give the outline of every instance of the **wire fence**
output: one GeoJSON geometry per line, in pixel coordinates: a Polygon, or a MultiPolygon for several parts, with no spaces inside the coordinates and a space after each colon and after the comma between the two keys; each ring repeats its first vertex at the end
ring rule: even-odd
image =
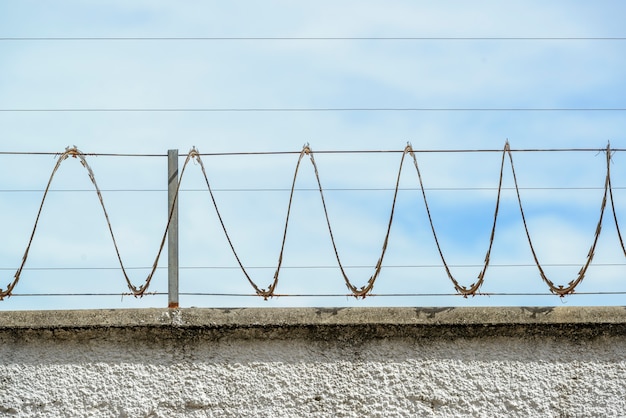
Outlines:
{"type": "MultiPolygon", "coordinates": [[[[402,150],[313,151],[307,143],[300,151],[269,152],[202,153],[194,147],[189,153],[180,155],[176,149],[166,154],[85,154],[75,147],[69,147],[62,153],[32,153],[0,152],[7,157],[18,155],[55,155],[57,159],[45,188],[32,189],[18,188],[3,188],[0,193],[43,193],[22,259],[10,282],[0,289],[0,300],[10,297],[125,296],[167,296],[169,307],[178,306],[178,296],[253,297],[264,299],[291,297],[353,297],[357,299],[391,297],[428,297],[459,296],[464,298],[478,296],[560,296],[581,295],[622,296],[626,291],[578,289],[588,275],[590,266],[623,269],[623,262],[605,262],[593,263],[606,219],[614,226],[620,254],[626,256],[614,191],[625,189],[612,184],[612,168],[615,153],[625,150],[611,148],[610,143],[604,148],[512,149],[507,141],[502,149],[462,150],[416,150],[409,144],[402,150]],[[119,266],[95,266],[29,267],[29,256],[48,197],[52,193],[86,193],[95,192],[119,266]],[[529,190],[553,192],[560,190],[596,191],[602,194],[596,209],[596,222],[585,259],[578,263],[542,263],[537,241],[532,235],[522,193],[529,190]],[[467,190],[496,192],[487,245],[483,263],[451,263],[441,239],[442,223],[434,219],[443,219],[431,210],[432,193],[438,191],[458,192],[467,190]],[[236,226],[226,221],[218,193],[241,192],[283,192],[288,194],[286,213],[280,229],[272,231],[281,237],[275,264],[246,265],[240,249],[242,243],[234,238],[236,226]],[[392,196],[375,265],[345,263],[337,238],[337,224],[333,222],[327,202],[329,192],[386,192],[392,196]],[[108,192],[139,192],[168,193],[167,218],[159,236],[158,248],[150,265],[127,266],[103,195],[108,192]],[[207,193],[215,218],[235,265],[179,265],[178,206],[181,192],[207,193]],[[513,155],[517,153],[552,153],[556,152],[578,152],[604,155],[603,173],[604,181],[599,186],[523,187],[519,184],[513,155]],[[203,158],[218,157],[292,155],[298,159],[291,177],[290,188],[213,188],[203,158]],[[315,192],[321,205],[324,227],[329,238],[334,264],[301,263],[283,266],[293,214],[295,192],[315,192]],[[320,167],[314,155],[335,154],[396,154],[400,156],[394,187],[323,187],[320,167]],[[417,155],[432,153],[452,153],[470,156],[479,153],[501,153],[496,186],[466,187],[427,187],[417,155]],[[398,196],[401,191],[418,192],[426,216],[427,226],[439,260],[417,263],[406,260],[385,261],[393,237],[392,230],[397,221],[398,196]],[[168,157],[169,188],[139,189],[127,188],[101,189],[89,161],[93,157],[168,157]],[[74,270],[99,270],[120,273],[128,289],[124,292],[18,292],[23,273],[29,271],[55,272],[74,270]],[[502,195],[507,190],[512,192],[522,227],[522,232],[533,260],[529,263],[491,263],[501,213],[502,195]],[[443,270],[451,286],[448,292],[415,292],[400,284],[396,290],[386,286],[380,292],[378,281],[382,271],[408,269],[412,271],[443,270]],[[246,292],[239,282],[228,288],[237,290],[180,290],[178,286],[180,271],[238,271],[252,291],[246,292]],[[500,268],[535,269],[544,284],[545,291],[523,291],[524,285],[512,285],[505,291],[484,290],[487,271],[500,268]],[[320,292],[315,290],[315,279],[309,279],[288,291],[282,291],[284,270],[337,270],[348,292],[320,292]],[[82,164],[93,189],[52,189],[53,181],[62,164],[71,157],[82,164]],[[185,173],[194,164],[199,170],[204,187],[184,189],[185,173]],[[308,161],[314,173],[313,187],[297,187],[303,164],[308,161]],[[578,272],[567,279],[552,279],[548,273],[549,269],[579,267],[578,272]],[[408,162],[418,179],[416,187],[401,187],[401,178],[408,162]],[[152,281],[157,271],[168,272],[168,291],[152,288],[152,281]],[[274,272],[269,284],[263,287],[253,276],[256,270],[274,272]],[[358,283],[349,273],[370,268],[371,273],[365,283],[358,283]],[[453,271],[480,270],[470,285],[453,271]],[[141,281],[131,279],[129,270],[148,271],[141,281]],[[511,175],[512,185],[504,186],[505,175],[511,175]],[[162,263],[165,247],[168,253],[167,266],[162,263]],[[185,158],[179,173],[178,158],[185,158]]],[[[2,266],[0,272],[14,269],[2,266]]]]}

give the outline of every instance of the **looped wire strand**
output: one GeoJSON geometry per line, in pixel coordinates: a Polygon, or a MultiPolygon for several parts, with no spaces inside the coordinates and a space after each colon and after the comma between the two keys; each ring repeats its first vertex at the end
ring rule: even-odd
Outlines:
{"type": "Polygon", "coordinates": [[[414,151],[409,145],[405,151],[411,154],[417,173],[424,203],[427,215],[435,242],[437,248],[448,277],[452,282],[457,292],[465,297],[470,296],[474,296],[484,282],[485,275],[490,262],[490,256],[494,241],[501,196],[505,155],[508,150],[510,155],[510,147],[508,141],[506,141],[502,155],[499,177],[498,189],[493,221],[488,248],[485,257],[483,267],[479,273],[476,282],[466,287],[460,284],[457,279],[453,275],[445,258],[436,232],[428,203],[420,169],[414,151]]]}
{"type": "Polygon", "coordinates": [[[305,155],[309,155],[311,151],[307,143],[300,153],[294,172],[287,211],[282,241],[278,259],[277,267],[272,281],[267,288],[261,288],[254,282],[245,268],[236,250],[225,225],[212,189],[203,163],[199,152],[194,148],[189,154],[188,159],[192,158],[200,167],[219,221],[232,252],[239,266],[246,278],[257,294],[266,300],[274,296],[275,290],[278,283],[280,271],[282,266],[283,257],[287,234],[295,186],[302,159],[305,155]]]}
{"type": "Polygon", "coordinates": [[[0,289],[0,300],[10,296],[20,279],[23,268],[27,260],[30,249],[34,238],[45,201],[55,175],[62,163],[69,157],[77,158],[83,167],[87,170],[88,176],[94,187],[100,203],[115,250],[117,258],[127,285],[133,296],[138,297],[145,295],[157,268],[159,259],[165,244],[167,233],[171,222],[176,201],[178,197],[181,181],[186,167],[191,157],[188,156],[179,178],[173,204],[169,211],[168,219],[158,251],[151,269],[143,284],[139,286],[133,285],[128,275],[121,256],[119,248],[104,201],[101,191],[97,183],[94,172],[86,159],[86,155],[79,150],[76,146],[71,147],[67,147],[64,152],[59,155],[58,160],[52,171],[43,195],[29,241],[23,256],[22,261],[14,276],[14,280],[8,284],[7,289],[0,289]]]}
{"type": "Polygon", "coordinates": [[[574,293],[575,289],[584,279],[587,271],[594,257],[595,249],[601,233],[602,223],[607,201],[607,195],[610,195],[614,218],[618,233],[618,236],[623,250],[624,246],[621,236],[613,202],[610,178],[611,151],[609,142],[606,149],[606,174],[604,188],[604,192],[601,205],[599,219],[596,228],[593,241],[586,258],[586,262],[581,268],[578,273],[576,279],[569,282],[567,286],[561,285],[556,285],[546,275],[536,253],[528,228],[515,172],[512,155],[510,149],[506,149],[510,161],[516,193],[524,228],[533,258],[542,279],[548,286],[551,292],[562,297],[566,295],[574,293]]]}
{"type": "Polygon", "coordinates": [[[387,228],[382,247],[381,254],[376,264],[374,272],[365,285],[359,288],[352,284],[342,264],[336,244],[331,225],[328,213],[318,169],[312,151],[309,150],[309,157],[314,169],[315,176],[318,184],[321,200],[330,237],[333,248],[338,265],[343,278],[346,285],[354,297],[364,299],[373,289],[375,282],[380,274],[387,248],[394,216],[403,164],[405,158],[407,153],[411,152],[411,148],[408,144],[402,155],[396,181],[393,199],[387,228]]]}
{"type": "MultiPolygon", "coordinates": [[[[607,169],[608,183],[609,195],[613,217],[617,232],[618,239],[624,255],[626,258],[626,249],[619,225],[615,207],[611,182],[610,165],[607,160],[607,169]]],[[[609,152],[610,142],[607,147],[607,155],[612,163],[612,156],[615,151],[609,152]]]]}
{"type": "Polygon", "coordinates": [[[63,161],[67,159],[70,155],[74,155],[77,151],[76,147],[72,148],[67,147],[64,153],[60,154],[56,164],[52,171],[42,198],[31,234],[20,265],[14,275],[14,279],[8,284],[6,289],[0,289],[0,300],[2,300],[6,297],[10,297],[13,290],[20,280],[23,268],[27,261],[29,252],[34,238],[45,200],[55,174],[63,161]]]}
{"type": "Polygon", "coordinates": [[[562,297],[573,292],[582,281],[593,259],[600,232],[607,201],[611,199],[611,207],[621,247],[626,257],[626,250],[620,229],[615,208],[611,183],[610,166],[612,159],[612,152],[609,143],[606,149],[606,176],[600,214],[593,241],[585,263],[580,270],[576,279],[569,282],[567,286],[555,285],[546,275],[536,253],[526,220],[509,142],[506,141],[502,155],[497,197],[489,243],[483,267],[478,275],[478,280],[468,286],[461,285],[452,274],[442,251],[434,225],[427,199],[420,169],[412,146],[407,144],[401,158],[387,229],[378,261],[374,272],[365,285],[359,288],[352,284],[346,273],[339,254],[332,229],[317,165],[309,144],[305,144],[299,156],[294,172],[280,252],[272,283],[266,288],[260,288],[250,277],[237,253],[223,221],[204,166],[200,154],[195,147],[190,150],[183,165],[163,236],[151,270],[141,287],[133,285],[126,271],[101,193],[93,172],[86,159],[85,155],[75,147],[68,147],[59,157],[46,186],[29,241],[24,253],[21,263],[14,276],[14,280],[4,290],[0,288],[0,301],[9,296],[19,281],[33,241],[46,198],[55,175],[63,161],[70,157],[77,158],[86,170],[98,196],[125,280],[133,296],[140,297],[146,293],[156,269],[164,246],[185,171],[189,162],[193,161],[200,166],[219,220],[231,249],[242,271],[258,295],[266,299],[273,297],[278,283],[283,257],[296,181],[301,163],[305,155],[309,157],[314,170],[329,233],[338,265],[347,287],[356,298],[364,298],[370,294],[381,271],[389,240],[395,209],[404,160],[407,154],[411,156],[416,169],[427,214],[437,248],[447,274],[458,293],[465,297],[475,295],[483,283],[490,260],[490,255],[494,241],[501,196],[505,158],[508,154],[523,225],[532,255],[541,277],[548,286],[551,292],[562,297]]]}
{"type": "Polygon", "coordinates": [[[352,284],[346,273],[337,248],[326,204],[318,168],[314,158],[313,152],[309,144],[305,144],[299,156],[293,178],[280,252],[277,266],[272,283],[266,289],[260,288],[251,278],[237,253],[223,221],[222,217],[209,182],[208,177],[199,153],[193,152],[193,158],[200,166],[222,229],[239,266],[246,278],[257,294],[265,299],[274,296],[277,285],[282,264],[283,256],[296,181],[303,157],[308,156],[314,169],[327,225],[332,244],[338,265],[347,287],[356,298],[365,298],[372,290],[375,282],[380,273],[388,244],[394,214],[403,162],[409,148],[403,153],[396,182],[394,196],[386,234],[384,240],[381,254],[375,267],[374,273],[368,280],[366,285],[359,288],[352,284]]]}

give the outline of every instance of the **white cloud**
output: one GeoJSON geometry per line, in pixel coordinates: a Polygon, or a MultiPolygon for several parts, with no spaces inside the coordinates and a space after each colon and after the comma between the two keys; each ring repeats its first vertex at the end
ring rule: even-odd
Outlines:
{"type": "MultiPolygon", "coordinates": [[[[0,47],[0,108],[146,107],[150,108],[345,107],[621,107],[625,61],[621,52],[623,41],[253,41],[1,42],[0,47]]],[[[60,151],[75,143],[83,152],[164,153],[170,148],[186,152],[195,144],[201,152],[298,151],[309,141],[313,150],[401,150],[409,140],[415,149],[501,149],[508,137],[513,148],[603,148],[608,140],[617,148],[625,145],[623,112],[454,112],[236,113],[0,113],[1,151],[60,151]]],[[[229,2],[83,2],[70,1],[49,6],[40,2],[0,3],[2,36],[201,37],[404,37],[585,37],[620,36],[624,6],[615,0],[600,7],[584,2],[385,2],[229,2]]],[[[31,262],[104,266],[115,260],[95,193],[57,194],[45,208],[31,262]]],[[[534,238],[546,260],[587,252],[588,220],[597,216],[601,190],[563,192],[522,190],[534,238]]],[[[286,192],[220,192],[215,195],[245,266],[272,266],[277,260],[287,202],[286,192]]],[[[428,191],[444,253],[451,264],[482,264],[495,202],[494,189],[470,192],[428,191]]],[[[373,265],[379,256],[391,202],[391,192],[334,192],[326,193],[339,251],[346,265],[373,265]]],[[[165,222],[165,192],[144,193],[110,192],[104,195],[127,265],[150,265],[165,222]]],[[[206,193],[186,192],[181,197],[181,262],[188,267],[237,267],[206,193]]],[[[521,187],[602,187],[605,157],[588,153],[514,153],[515,165],[521,187]]],[[[336,265],[317,192],[297,192],[284,258],[285,265],[336,265]]],[[[286,156],[204,157],[213,188],[289,188],[297,155],[286,156]]],[[[315,154],[324,188],[392,188],[401,156],[397,154],[315,154]]],[[[440,264],[418,190],[401,194],[386,260],[387,265],[440,264]]],[[[417,153],[426,188],[496,187],[501,153],[432,154],[417,153]]],[[[166,189],[166,158],[89,157],[102,189],[166,189]]],[[[0,209],[9,223],[4,229],[13,239],[1,245],[4,267],[17,266],[41,194],[2,194],[0,209]]],[[[495,264],[527,264],[529,255],[512,190],[504,193],[493,256],[495,264]]],[[[442,267],[384,268],[375,291],[453,292],[442,267]]],[[[52,157],[0,156],[0,189],[42,189],[55,162],[52,157]]],[[[560,299],[504,299],[487,299],[316,299],[283,298],[269,302],[273,306],[308,304],[453,304],[560,303],[560,299]]],[[[346,292],[337,268],[331,269],[285,269],[281,274],[280,292],[346,292]]],[[[185,290],[208,292],[247,292],[251,289],[238,269],[182,269],[185,290]]],[[[508,289],[546,291],[531,267],[489,269],[485,289],[495,291],[508,289]]],[[[120,271],[55,272],[54,287],[89,289],[96,277],[103,292],[124,289],[120,271]]],[[[73,160],[65,162],[53,187],[91,189],[85,171],[73,160]]],[[[146,306],[163,306],[162,299],[93,301],[70,299],[67,306],[146,306]]],[[[187,298],[196,305],[269,304],[253,298],[187,298]]],[[[305,157],[297,184],[301,188],[316,188],[312,168],[305,157]]],[[[605,267],[593,270],[604,289],[617,282],[620,274],[605,267]]],[[[182,188],[205,188],[197,166],[190,166],[182,188]]],[[[40,273],[30,270],[19,292],[42,290],[40,273]]],[[[410,161],[405,162],[402,187],[418,187],[417,177],[410,161]]],[[[454,267],[464,285],[472,282],[480,268],[454,267]]],[[[13,297],[0,308],[33,307],[34,302],[13,297]]],[[[272,268],[253,271],[261,286],[266,286],[273,274],[272,268]]],[[[615,187],[624,173],[619,152],[612,166],[615,187]]],[[[372,269],[350,269],[356,283],[362,286],[372,269]]],[[[611,245],[602,244],[606,255],[605,261],[619,259],[611,245]]],[[[511,172],[506,161],[504,187],[512,187],[511,172]]],[[[164,287],[161,270],[157,290],[164,287]]],[[[624,201],[617,189],[616,202],[624,201]]]]}

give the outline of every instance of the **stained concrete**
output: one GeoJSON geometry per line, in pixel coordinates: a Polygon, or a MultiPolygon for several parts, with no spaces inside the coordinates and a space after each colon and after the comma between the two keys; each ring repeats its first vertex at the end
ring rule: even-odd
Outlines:
{"type": "Polygon", "coordinates": [[[622,416],[626,408],[626,309],[621,307],[599,308],[425,308],[265,309],[151,309],[131,310],[0,312],[0,416],[202,417],[207,416],[347,416],[622,416]]]}

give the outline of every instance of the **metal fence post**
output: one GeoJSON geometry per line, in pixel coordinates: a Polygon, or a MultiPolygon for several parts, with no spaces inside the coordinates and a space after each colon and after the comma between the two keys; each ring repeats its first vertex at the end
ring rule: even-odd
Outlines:
{"type": "Polygon", "coordinates": [[[168,217],[172,209],[172,215],[168,230],[168,308],[179,308],[179,258],[178,235],[178,204],[177,193],[179,176],[178,173],[178,149],[168,150],[168,217]]]}

